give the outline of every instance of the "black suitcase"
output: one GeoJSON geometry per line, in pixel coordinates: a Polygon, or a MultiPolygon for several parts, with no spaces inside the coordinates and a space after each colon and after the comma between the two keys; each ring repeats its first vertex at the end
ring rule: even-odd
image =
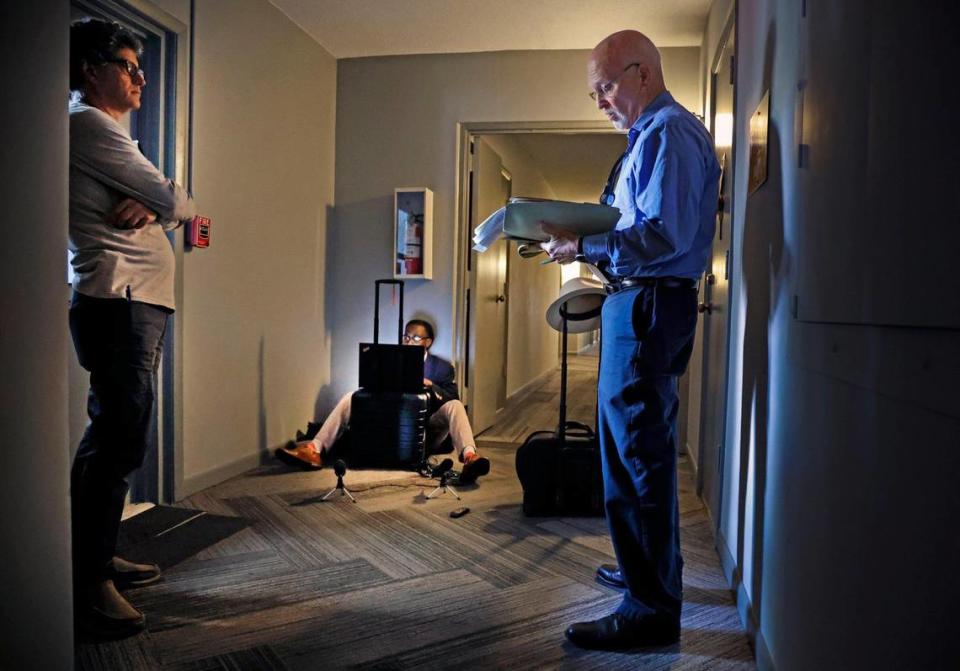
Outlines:
{"type": "Polygon", "coordinates": [[[516,468],[523,490],[523,513],[528,516],[604,516],[602,472],[597,438],[590,427],[569,421],[565,431],[539,431],[530,435],[518,449],[516,455],[516,468]]]}
{"type": "MultiPolygon", "coordinates": [[[[390,391],[372,391],[361,389],[352,395],[350,428],[338,448],[347,447],[343,450],[345,461],[352,467],[396,469],[416,469],[423,461],[426,442],[426,428],[429,406],[429,395],[424,391],[417,393],[406,393],[390,391]]],[[[374,343],[379,343],[379,296],[381,284],[396,284],[399,288],[398,343],[402,342],[403,328],[403,280],[380,280],[375,281],[374,343]]]]}
{"type": "Polygon", "coordinates": [[[567,320],[590,319],[599,314],[599,309],[581,314],[568,314],[564,305],[559,312],[563,318],[559,420],[557,431],[539,431],[529,435],[516,452],[516,468],[523,490],[523,513],[528,516],[604,516],[602,465],[598,441],[594,431],[587,425],[566,420],[567,349],[567,320]]]}
{"type": "Polygon", "coordinates": [[[397,469],[415,469],[423,459],[429,399],[427,393],[371,392],[361,389],[354,393],[351,401],[350,446],[347,462],[351,467],[363,467],[397,469]]]}

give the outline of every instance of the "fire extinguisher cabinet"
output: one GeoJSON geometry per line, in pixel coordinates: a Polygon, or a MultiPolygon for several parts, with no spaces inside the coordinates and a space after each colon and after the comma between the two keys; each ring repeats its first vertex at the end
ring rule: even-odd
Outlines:
{"type": "Polygon", "coordinates": [[[405,279],[432,279],[432,240],[433,194],[430,189],[423,187],[404,187],[395,189],[394,198],[394,277],[405,279]]]}

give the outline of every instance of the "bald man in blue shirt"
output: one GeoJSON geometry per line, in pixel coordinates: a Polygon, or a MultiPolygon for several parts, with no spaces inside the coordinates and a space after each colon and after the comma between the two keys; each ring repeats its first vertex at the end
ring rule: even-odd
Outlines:
{"type": "Polygon", "coordinates": [[[614,613],[595,621],[572,624],[565,633],[569,641],[583,648],[620,649],[649,645],[669,645],[679,640],[682,588],[677,495],[677,378],[684,372],[692,351],[697,314],[697,282],[705,267],[714,231],[720,170],[709,134],[700,121],[675,101],[664,85],[659,52],[648,38],[636,31],[621,31],[606,38],[592,51],[588,66],[590,95],[616,128],[627,132],[627,149],[600,199],[619,208],[622,215],[614,231],[582,238],[544,222],[544,230],[553,237],[541,247],[561,264],[577,260],[596,264],[609,279],[602,315],[602,350],[598,389],[598,419],[608,523],[619,566],[600,566],[597,577],[606,583],[625,587],[623,600],[614,613]]]}

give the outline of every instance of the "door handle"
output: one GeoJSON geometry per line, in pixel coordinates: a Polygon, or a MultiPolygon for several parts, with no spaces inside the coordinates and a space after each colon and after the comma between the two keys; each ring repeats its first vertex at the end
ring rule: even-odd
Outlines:
{"type": "Polygon", "coordinates": [[[496,297],[495,301],[498,303],[505,302],[506,298],[505,295],[500,294],[496,297]]]}
{"type": "Polygon", "coordinates": [[[697,307],[698,313],[703,314],[703,313],[712,314],[713,306],[712,302],[700,302],[697,307]]]}

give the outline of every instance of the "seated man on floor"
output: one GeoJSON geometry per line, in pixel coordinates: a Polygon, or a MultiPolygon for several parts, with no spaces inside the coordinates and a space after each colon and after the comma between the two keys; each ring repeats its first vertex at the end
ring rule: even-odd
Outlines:
{"type": "MultiPolygon", "coordinates": [[[[459,477],[459,484],[469,484],[490,471],[489,459],[478,455],[474,438],[464,406],[458,397],[454,368],[450,362],[429,353],[434,339],[434,328],[429,322],[414,318],[406,324],[402,344],[424,347],[424,386],[430,397],[429,415],[427,429],[427,453],[431,455],[449,434],[463,467],[459,477]]],[[[343,396],[313,439],[299,442],[289,448],[279,448],[275,453],[280,460],[307,468],[321,468],[329,463],[329,453],[332,446],[349,426],[353,391],[343,396]]]]}

